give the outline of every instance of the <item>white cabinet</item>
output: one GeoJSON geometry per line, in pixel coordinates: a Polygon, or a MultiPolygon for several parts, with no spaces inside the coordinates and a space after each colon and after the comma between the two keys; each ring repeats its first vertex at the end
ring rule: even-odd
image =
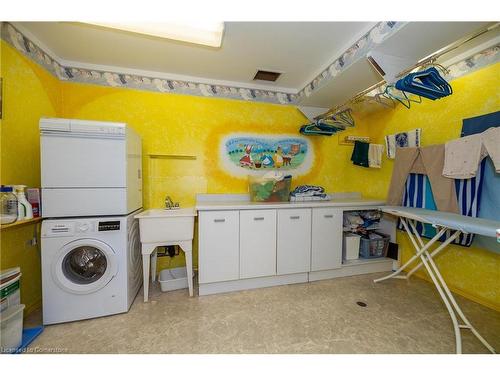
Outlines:
{"type": "Polygon", "coordinates": [[[241,279],[276,275],[276,210],[246,210],[240,212],[240,260],[240,274],[239,275],[241,279]]]}
{"type": "Polygon", "coordinates": [[[314,208],[312,211],[312,234],[311,257],[311,271],[319,271],[340,268],[342,265],[342,230],[343,210],[334,208],[314,208]]]}
{"type": "Polygon", "coordinates": [[[239,211],[201,211],[199,217],[199,283],[207,283],[234,280],[239,279],[239,211]]]}
{"type": "MultiPolygon", "coordinates": [[[[232,208],[226,204],[218,205],[216,201],[213,207],[199,211],[199,296],[218,293],[327,279],[366,273],[389,271],[394,267],[391,259],[362,259],[342,263],[343,221],[343,212],[376,209],[379,204],[343,207],[332,204],[319,207],[317,203],[312,202],[310,206],[303,204],[278,205],[271,207],[246,204],[232,208]]],[[[395,222],[386,224],[385,232],[393,234],[395,230],[395,222]]]]}
{"type": "Polygon", "coordinates": [[[282,275],[305,272],[310,272],[311,242],[311,209],[308,208],[300,209],[282,209],[278,210],[277,230],[277,274],[282,275]]]}

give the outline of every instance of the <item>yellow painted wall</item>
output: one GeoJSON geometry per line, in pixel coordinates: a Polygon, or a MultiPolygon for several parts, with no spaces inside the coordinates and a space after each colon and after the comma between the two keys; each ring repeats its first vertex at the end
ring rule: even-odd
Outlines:
{"type": "MultiPolygon", "coordinates": [[[[235,132],[247,132],[261,134],[289,134],[297,136],[299,127],[307,121],[296,108],[289,106],[221,99],[157,93],[127,89],[102,87],[64,82],[62,86],[63,117],[126,122],[141,135],[143,144],[144,188],[144,208],[161,207],[167,194],[183,206],[195,204],[196,193],[247,193],[247,178],[229,175],[221,166],[219,158],[219,146],[223,137],[235,132]],[[151,159],[148,154],[175,154],[196,156],[196,160],[151,159]]],[[[315,162],[309,173],[294,180],[293,185],[304,183],[320,184],[331,190],[342,191],[343,176],[335,171],[343,167],[352,149],[344,146],[337,147],[337,138],[316,137],[311,139],[315,162]]],[[[160,266],[185,264],[182,257],[171,259],[160,259],[160,266]]],[[[196,243],[194,263],[197,264],[196,243]]]]}
{"type": "MultiPolygon", "coordinates": [[[[23,184],[33,187],[40,187],[40,168],[38,123],[41,116],[57,116],[60,108],[60,82],[43,69],[18,53],[9,45],[1,41],[1,75],[4,81],[3,94],[3,117],[1,125],[1,183],[6,185],[17,184],[23,184]]],[[[40,306],[41,302],[41,286],[40,253],[38,247],[25,244],[33,237],[35,226],[31,225],[1,230],[1,247],[0,268],[4,269],[20,265],[22,274],[21,295],[22,301],[26,306],[27,313],[40,306]]]]}
{"type": "MultiPolygon", "coordinates": [[[[401,105],[394,110],[384,109],[360,119],[360,125],[367,135],[371,136],[375,143],[383,143],[383,136],[422,127],[422,146],[442,143],[460,137],[463,119],[482,115],[500,110],[500,63],[493,65],[459,78],[451,82],[454,92],[451,96],[434,101],[424,99],[422,104],[413,104],[409,110],[401,105]]],[[[452,289],[460,294],[489,306],[500,311],[500,255],[474,247],[468,248],[452,246],[438,256],[437,263],[445,279],[452,289]]],[[[385,199],[392,173],[393,161],[384,158],[382,170],[378,170],[352,166],[344,174],[346,182],[345,190],[358,190],[358,181],[363,181],[364,194],[385,199]]],[[[404,233],[398,232],[398,241],[403,250],[403,260],[408,259],[414,249],[404,233]]],[[[423,271],[420,276],[426,277],[423,271]]]]}
{"type": "MultiPolygon", "coordinates": [[[[63,117],[97,120],[124,121],[139,132],[143,140],[144,192],[144,204],[146,208],[163,206],[164,196],[168,194],[185,205],[193,205],[196,193],[246,193],[246,179],[227,175],[220,167],[217,149],[221,138],[233,132],[247,132],[265,134],[297,134],[298,127],[307,120],[293,107],[270,104],[159,93],[63,82],[59,82],[1,42],[8,53],[6,58],[2,58],[3,65],[7,64],[10,77],[17,77],[24,88],[24,95],[16,95],[12,107],[25,108],[25,103],[29,103],[30,113],[19,112],[9,124],[29,134],[24,139],[11,132],[7,134],[9,140],[6,151],[2,140],[2,177],[16,178],[28,170],[26,179],[37,185],[39,171],[37,122],[41,115],[57,115],[63,117]],[[32,163],[15,170],[16,145],[25,149],[32,163]],[[194,155],[197,160],[150,159],[147,154],[171,154],[194,155]],[[4,162],[4,156],[13,163],[4,162]]],[[[368,116],[356,117],[357,125],[353,131],[341,133],[341,138],[350,133],[371,136],[376,142],[382,142],[383,135],[417,127],[423,127],[423,145],[442,142],[459,136],[462,119],[498,110],[498,87],[499,66],[491,67],[453,81],[455,95],[435,102],[427,101],[410,109],[383,110],[368,116]]],[[[385,198],[392,169],[392,162],[385,159],[382,170],[369,169],[353,166],[350,161],[352,147],[338,145],[338,136],[328,137],[310,137],[315,161],[310,173],[294,181],[294,185],[305,183],[322,185],[331,192],[360,191],[367,197],[385,198]]],[[[499,310],[499,263],[498,256],[479,249],[466,249],[455,247],[440,256],[439,262],[445,276],[455,290],[499,310]]],[[[33,275],[23,275],[23,282],[38,285],[37,293],[24,297],[35,300],[34,294],[39,293],[39,263],[33,275]]],[[[172,262],[161,258],[160,266],[176,266],[184,263],[182,257],[176,257],[172,262]]],[[[399,233],[398,238],[407,258],[409,248],[405,238],[399,233]]],[[[17,255],[9,249],[9,258],[17,255]]],[[[4,242],[2,237],[2,262],[4,242]]]]}

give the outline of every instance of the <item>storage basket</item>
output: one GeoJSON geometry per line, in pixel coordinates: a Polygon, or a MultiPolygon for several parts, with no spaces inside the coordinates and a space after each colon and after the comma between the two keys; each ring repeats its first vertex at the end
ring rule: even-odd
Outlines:
{"type": "Polygon", "coordinates": [[[19,305],[20,303],[20,279],[22,275],[20,272],[20,267],[0,271],[0,311],[4,311],[9,307],[19,305]]]}
{"type": "Polygon", "coordinates": [[[12,306],[1,312],[0,313],[1,328],[0,329],[0,353],[11,353],[16,351],[20,347],[22,342],[23,322],[23,311],[26,305],[19,304],[21,305],[12,306]]]}
{"type": "Polygon", "coordinates": [[[388,247],[390,240],[390,236],[382,233],[374,232],[383,237],[381,238],[373,239],[363,238],[363,236],[360,240],[360,246],[359,253],[360,257],[365,258],[376,258],[385,257],[387,254],[388,247]]]}
{"type": "Polygon", "coordinates": [[[162,292],[173,291],[173,290],[184,289],[188,288],[188,280],[186,267],[179,267],[177,268],[169,269],[165,269],[160,272],[159,277],[159,281],[162,292]]]}

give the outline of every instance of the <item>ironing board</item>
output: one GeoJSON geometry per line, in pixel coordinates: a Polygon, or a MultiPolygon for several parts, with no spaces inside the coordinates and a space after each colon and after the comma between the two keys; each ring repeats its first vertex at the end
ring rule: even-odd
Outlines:
{"type": "Polygon", "coordinates": [[[445,212],[416,208],[396,206],[385,206],[380,209],[386,213],[400,218],[403,226],[416,250],[416,254],[397,270],[389,275],[375,280],[376,283],[392,278],[409,279],[414,272],[424,266],[432,280],[451,317],[455,334],[457,355],[462,353],[462,342],[460,329],[469,329],[490,352],[495,353],[494,349],[476,330],[468,320],[458,305],[434,262],[433,258],[461,234],[473,233],[495,238],[496,232],[500,227],[500,222],[445,212]],[[437,229],[436,235],[425,244],[416,229],[415,221],[430,224],[437,229]],[[447,231],[453,231],[451,235],[433,251],[429,253],[430,247],[447,231]],[[399,274],[418,258],[422,261],[404,275],[399,274]],[[459,323],[457,315],[463,321],[463,325],[459,323]]]}

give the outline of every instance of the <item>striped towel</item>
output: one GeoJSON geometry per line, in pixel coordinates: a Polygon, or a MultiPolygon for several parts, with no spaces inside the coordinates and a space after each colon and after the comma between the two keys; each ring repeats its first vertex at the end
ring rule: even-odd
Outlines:
{"type": "MultiPolygon", "coordinates": [[[[485,167],[485,160],[483,160],[478,169],[476,177],[468,179],[455,179],[455,186],[460,213],[466,216],[477,217],[479,210],[479,205],[485,167]]],[[[430,183],[426,175],[418,174],[410,174],[407,179],[403,199],[403,206],[408,207],[414,207],[435,210],[437,209],[432,193],[430,183]]],[[[422,237],[431,238],[436,234],[436,229],[429,224],[424,224],[417,221],[416,226],[417,231],[422,237]]],[[[454,242],[455,244],[468,247],[471,245],[474,238],[474,234],[461,234],[454,242]]],[[[443,241],[451,236],[453,231],[449,230],[438,240],[443,241]]],[[[402,230],[405,229],[399,221],[398,228],[402,230]]]]}

